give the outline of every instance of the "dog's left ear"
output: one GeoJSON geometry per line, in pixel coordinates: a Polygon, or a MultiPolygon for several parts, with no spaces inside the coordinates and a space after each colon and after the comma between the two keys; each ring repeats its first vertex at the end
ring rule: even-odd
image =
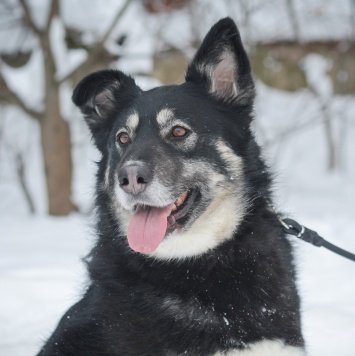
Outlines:
{"type": "Polygon", "coordinates": [[[81,80],[74,90],[72,98],[75,105],[78,106],[84,115],[85,120],[91,132],[97,147],[102,151],[106,148],[109,133],[118,114],[128,107],[133,100],[141,94],[141,89],[135,83],[134,79],[117,70],[102,70],[92,73],[81,80]]]}
{"type": "Polygon", "coordinates": [[[254,83],[251,74],[250,64],[246,53],[241,41],[240,35],[236,25],[231,18],[224,18],[215,24],[207,34],[190,65],[188,67],[186,75],[186,81],[205,85],[207,90],[218,98],[224,101],[238,104],[239,105],[251,105],[255,96],[255,92],[254,83]]]}

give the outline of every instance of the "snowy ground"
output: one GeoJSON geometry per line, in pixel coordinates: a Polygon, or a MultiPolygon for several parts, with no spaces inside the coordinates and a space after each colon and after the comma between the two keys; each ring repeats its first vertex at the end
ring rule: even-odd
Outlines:
{"type": "MultiPolygon", "coordinates": [[[[77,215],[66,218],[60,218],[17,216],[5,216],[0,219],[1,242],[0,255],[0,355],[13,356],[33,355],[43,340],[51,331],[64,311],[77,300],[85,283],[85,272],[80,259],[88,252],[93,240],[87,219],[77,215]]],[[[299,270],[299,286],[302,294],[304,331],[310,356],[354,355],[355,345],[355,285],[354,280],[355,264],[324,250],[296,241],[299,270]]],[[[337,176],[325,178],[321,184],[322,189],[296,187],[297,183],[291,180],[290,185],[283,184],[285,190],[292,188],[284,199],[282,205],[302,222],[333,242],[355,252],[354,188],[349,180],[337,176]]]]}
{"type": "MultiPolygon", "coordinates": [[[[85,285],[85,269],[80,259],[87,254],[93,242],[89,218],[74,214],[67,218],[52,218],[42,215],[31,217],[25,214],[18,196],[7,195],[3,186],[2,195],[6,198],[1,202],[0,217],[0,356],[26,356],[34,355],[44,340],[52,331],[64,311],[78,299],[85,285]]],[[[318,122],[310,128],[287,138],[280,147],[271,144],[268,153],[270,163],[278,173],[276,180],[278,207],[332,242],[355,253],[355,150],[355,126],[350,123],[343,139],[343,169],[336,174],[327,174],[326,169],[322,125],[318,122]]],[[[299,287],[302,299],[304,333],[310,356],[351,356],[355,354],[355,264],[326,250],[309,245],[299,241],[295,241],[299,273],[299,287]]],[[[292,119],[303,120],[297,110],[315,110],[302,104],[304,93],[289,95],[259,87],[258,129],[269,134],[290,127],[292,119]]],[[[79,154],[74,154],[75,167],[77,171],[74,192],[82,206],[90,200],[92,181],[83,181],[93,176],[92,165],[87,163],[96,155],[86,148],[79,154]]],[[[37,182],[40,177],[34,171],[32,179],[37,182]]],[[[353,113],[354,109],[348,108],[347,113],[353,113]]]]}
{"type": "MultiPolygon", "coordinates": [[[[318,248],[306,243],[296,241],[297,248],[296,253],[299,265],[299,288],[301,293],[302,303],[304,332],[310,356],[329,356],[334,355],[349,356],[354,355],[355,345],[354,337],[355,333],[355,263],[337,255],[323,248],[318,248]]],[[[354,189],[349,187],[344,189],[343,184],[348,185],[339,177],[331,177],[328,182],[323,182],[323,187],[328,185],[329,191],[323,191],[323,196],[313,188],[305,189],[302,195],[293,193],[289,195],[288,200],[293,209],[294,214],[300,222],[314,230],[329,241],[337,245],[355,253],[355,247],[354,230],[355,226],[354,189]]]]}

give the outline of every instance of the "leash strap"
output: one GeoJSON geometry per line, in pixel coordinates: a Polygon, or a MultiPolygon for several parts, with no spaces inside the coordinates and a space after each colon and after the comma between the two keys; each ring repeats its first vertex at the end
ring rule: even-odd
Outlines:
{"type": "Polygon", "coordinates": [[[293,235],[302,240],[312,244],[318,247],[324,247],[350,260],[355,262],[355,255],[334,245],[327,241],[323,238],[318,235],[318,233],[301,225],[294,220],[288,218],[282,219],[278,216],[279,219],[284,228],[284,232],[287,234],[293,235]]]}

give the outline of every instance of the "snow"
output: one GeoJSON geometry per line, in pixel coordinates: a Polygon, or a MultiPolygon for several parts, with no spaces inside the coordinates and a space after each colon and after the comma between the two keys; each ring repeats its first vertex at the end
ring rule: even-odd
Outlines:
{"type": "Polygon", "coordinates": [[[84,287],[85,276],[82,262],[79,260],[88,252],[90,243],[90,234],[83,218],[78,216],[72,216],[68,218],[55,218],[41,217],[31,218],[27,216],[9,216],[1,218],[0,233],[1,237],[0,260],[0,302],[1,306],[0,313],[0,355],[33,355],[38,350],[42,338],[48,336],[49,331],[53,329],[61,314],[77,299],[84,287]]]}
{"type": "Polygon", "coordinates": [[[42,54],[40,50],[34,50],[26,66],[14,69],[7,66],[4,62],[0,61],[1,71],[2,74],[9,85],[11,90],[15,91],[29,108],[39,111],[42,111],[42,106],[44,78],[41,66],[42,58],[42,54]]]}
{"type": "MultiPolygon", "coordinates": [[[[43,340],[50,332],[66,309],[78,299],[85,286],[85,271],[80,259],[89,251],[92,241],[88,219],[74,214],[68,218],[31,217],[23,216],[3,216],[0,220],[1,245],[0,250],[0,335],[0,354],[5,355],[22,356],[34,354],[43,340]]],[[[343,356],[352,355],[355,347],[354,335],[355,331],[355,287],[353,281],[355,267],[353,263],[335,255],[327,250],[310,246],[296,241],[299,275],[299,286],[301,291],[304,329],[310,356],[324,356],[338,354],[343,356]]],[[[330,182],[326,179],[328,187],[335,192],[325,199],[319,199],[319,192],[312,193],[311,189],[303,193],[309,199],[297,198],[300,192],[292,192],[288,198],[293,211],[297,211],[297,218],[307,226],[317,231],[330,241],[355,252],[354,229],[354,208],[351,204],[349,196],[341,202],[336,193],[340,192],[343,199],[347,189],[342,189],[344,178],[330,182]],[[325,211],[323,201],[329,204],[325,211]],[[337,203],[329,209],[334,201],[337,203]],[[343,204],[342,210],[338,207],[343,204]]]]}
{"type": "MultiPolygon", "coordinates": [[[[0,219],[0,336],[0,354],[18,356],[33,355],[52,330],[65,310],[77,300],[84,289],[86,280],[84,266],[80,259],[86,255],[93,243],[90,218],[79,215],[73,215],[67,218],[52,218],[44,215],[30,216],[19,212],[10,214],[3,213],[0,219]]],[[[276,187],[278,208],[320,234],[331,242],[355,253],[355,203],[355,167],[350,163],[355,161],[355,140],[346,140],[346,169],[334,174],[327,173],[325,168],[322,126],[318,121],[312,129],[292,136],[283,144],[281,155],[273,145],[266,152],[270,160],[277,155],[273,170],[278,172],[276,187]]],[[[302,312],[304,332],[310,356],[330,356],[336,353],[343,356],[351,356],[355,347],[355,284],[353,280],[355,264],[322,248],[314,247],[290,237],[295,244],[299,276],[298,283],[302,299],[302,312]]],[[[268,133],[285,128],[280,123],[285,120],[285,113],[289,113],[288,121],[296,116],[297,109],[304,100],[308,101],[306,93],[287,94],[259,85],[258,115],[268,133]]],[[[82,181],[94,172],[93,158],[98,153],[84,145],[75,157],[75,165],[80,172],[76,179],[82,181]]],[[[91,186],[76,192],[85,204],[92,200],[92,179],[91,186]]],[[[350,125],[348,135],[354,138],[355,128],[350,125]]],[[[73,186],[80,185],[78,180],[73,186]]]]}
{"type": "MultiPolygon", "coordinates": [[[[89,252],[94,240],[90,226],[92,222],[88,216],[74,214],[66,218],[53,218],[45,215],[46,207],[38,125],[23,115],[18,109],[1,107],[1,129],[5,127],[0,143],[0,355],[20,356],[33,355],[53,329],[64,311],[78,299],[85,288],[86,274],[81,258],[89,252]],[[28,164],[26,175],[38,213],[34,216],[29,216],[13,170],[13,158],[9,143],[25,151],[28,164]]],[[[328,63],[317,55],[309,55],[303,63],[309,81],[317,91],[320,101],[306,90],[290,93],[273,90],[258,82],[255,129],[258,141],[265,144],[265,155],[275,174],[275,190],[276,204],[279,209],[320,234],[331,242],[355,253],[355,128],[354,121],[355,103],[354,96],[333,96],[327,75],[328,63]],[[326,171],[327,148],[319,106],[325,103],[335,122],[335,140],[342,158],[340,170],[332,174],[326,171]]],[[[245,6],[255,9],[246,22],[239,4],[231,13],[228,8],[229,1],[214,1],[196,0],[194,9],[178,11],[172,19],[165,15],[144,15],[138,2],[133,2],[124,18],[113,32],[107,47],[124,56],[115,65],[126,72],[145,73],[152,68],[151,54],[166,41],[179,48],[191,57],[190,36],[195,30],[200,39],[213,23],[228,14],[237,20],[243,38],[251,40],[267,40],[279,38],[292,38],[293,34],[284,1],[244,1],[245,6]],[[114,39],[123,34],[128,34],[127,44],[119,48],[114,39]],[[199,27],[194,29],[188,15],[200,20],[199,27]]],[[[355,264],[322,248],[317,248],[290,237],[295,245],[299,275],[298,284],[302,299],[302,312],[304,332],[310,356],[354,356],[355,344],[355,264]]],[[[89,213],[92,207],[95,165],[99,155],[89,142],[89,133],[79,113],[70,102],[71,89],[68,83],[63,83],[61,90],[62,112],[69,122],[72,130],[74,171],[73,198],[82,211],[89,213]]],[[[303,0],[294,2],[300,24],[300,39],[348,38],[352,36],[350,0],[303,0]]],[[[104,6],[99,2],[63,0],[61,4],[64,22],[67,26],[88,28],[83,42],[90,44],[104,33],[124,1],[106,0],[104,6]]],[[[43,74],[39,65],[42,54],[35,50],[25,68],[11,69],[1,62],[1,71],[12,87],[31,108],[41,109],[43,94],[43,74]]],[[[51,35],[56,38],[54,50],[57,61],[59,79],[84,60],[86,53],[82,50],[66,51],[63,40],[63,23],[58,20],[52,24],[51,35]]],[[[48,11],[42,0],[31,0],[32,11],[39,26],[43,28],[48,11]]],[[[160,84],[142,76],[136,76],[137,81],[144,90],[160,84]]],[[[11,50],[13,43],[7,39],[16,37],[14,29],[11,36],[0,38],[0,48],[11,50]]],[[[26,45],[33,46],[35,39],[29,38],[26,45]]]]}
{"type": "Polygon", "coordinates": [[[324,102],[330,100],[333,93],[333,86],[331,78],[327,75],[327,71],[331,70],[332,63],[320,55],[316,54],[309,54],[303,59],[302,64],[309,86],[321,97],[324,102]]]}
{"type": "Polygon", "coordinates": [[[75,49],[68,50],[66,46],[65,39],[65,31],[64,24],[61,18],[56,17],[52,20],[49,32],[50,44],[52,47],[53,58],[54,58],[56,69],[56,78],[60,79],[64,77],[70,73],[82,63],[87,57],[87,52],[83,49],[75,49]]]}

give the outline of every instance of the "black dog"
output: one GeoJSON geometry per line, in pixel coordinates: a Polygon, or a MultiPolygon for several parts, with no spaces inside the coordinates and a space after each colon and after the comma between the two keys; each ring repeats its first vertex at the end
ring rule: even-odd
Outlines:
{"type": "Polygon", "coordinates": [[[185,84],[142,91],[131,78],[119,71],[107,70],[91,74],[82,80],[74,91],[73,101],[81,109],[102,157],[98,167],[96,204],[98,241],[87,260],[91,283],[83,298],[64,315],[57,328],[42,349],[39,355],[215,355],[272,356],[305,354],[300,324],[299,299],[295,284],[295,274],[291,247],[274,212],[270,210],[270,176],[260,156],[260,151],[250,127],[255,93],[249,62],[234,22],[227,17],[212,27],[187,70],[185,84]]]}

